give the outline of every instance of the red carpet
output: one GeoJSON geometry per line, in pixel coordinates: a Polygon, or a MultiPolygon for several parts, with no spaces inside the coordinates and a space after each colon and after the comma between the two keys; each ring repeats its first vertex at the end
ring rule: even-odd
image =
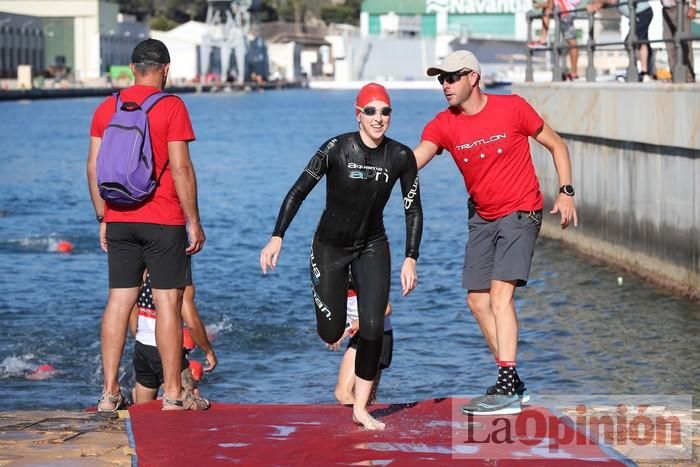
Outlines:
{"type": "Polygon", "coordinates": [[[210,410],[203,412],[162,412],[160,400],[128,409],[139,466],[209,466],[238,464],[245,465],[323,465],[335,464],[386,465],[445,465],[449,464],[542,466],[625,465],[587,438],[560,421],[547,409],[530,407],[519,416],[479,417],[470,420],[458,411],[463,400],[437,399],[417,403],[372,406],[371,413],[387,424],[387,431],[369,432],[351,422],[351,408],[334,405],[243,405],[214,403],[210,410]],[[549,427],[537,434],[531,428],[525,435],[517,436],[516,420],[529,412],[529,420],[549,420],[549,427]]]}

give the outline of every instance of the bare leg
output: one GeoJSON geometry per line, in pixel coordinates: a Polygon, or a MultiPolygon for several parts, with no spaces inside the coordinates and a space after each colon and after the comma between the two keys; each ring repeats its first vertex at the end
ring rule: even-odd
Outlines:
{"type": "Polygon", "coordinates": [[[518,325],[514,302],[515,281],[505,281],[492,280],[490,294],[491,306],[495,319],[495,323],[497,330],[497,339],[498,359],[505,361],[515,361],[516,359],[518,332],[518,325]]]}
{"type": "Polygon", "coordinates": [[[134,403],[138,404],[155,400],[157,396],[158,389],[148,388],[144,386],[137,382],[134,387],[134,403]]]}
{"type": "Polygon", "coordinates": [[[496,321],[491,306],[491,300],[489,290],[483,290],[469,291],[467,298],[467,305],[476,319],[479,325],[491,352],[496,360],[499,358],[496,325],[496,321]]]}
{"type": "Polygon", "coordinates": [[[671,75],[674,72],[676,64],[676,47],[673,38],[676,29],[675,20],[677,14],[676,9],[678,7],[662,7],[663,23],[663,38],[665,43],[670,71],[671,75]]]}
{"type": "Polygon", "coordinates": [[[119,393],[118,372],[125,342],[128,325],[129,316],[138,296],[138,287],[128,288],[110,289],[108,301],[103,314],[101,326],[101,349],[104,379],[103,389],[105,393],[115,395],[119,393]]]}
{"type": "Polygon", "coordinates": [[[173,400],[181,399],[182,390],[181,382],[182,344],[182,330],[181,309],[183,293],[183,289],[152,289],[157,312],[156,329],[156,342],[163,366],[164,390],[164,397],[173,400]]]}
{"type": "MultiPolygon", "coordinates": [[[[571,73],[574,78],[578,77],[578,68],[579,48],[570,48],[569,51],[569,56],[571,64],[571,73]]],[[[575,39],[567,41],[570,46],[576,46],[577,44],[575,39]]]]}
{"type": "Polygon", "coordinates": [[[354,372],[355,364],[356,349],[351,347],[347,349],[341,361],[335,391],[335,399],[341,404],[353,404],[355,400],[354,394],[355,376],[354,372]]]}
{"type": "Polygon", "coordinates": [[[553,10],[549,6],[543,9],[542,26],[539,42],[543,45],[547,44],[550,19],[550,16],[553,10]]]}
{"type": "Polygon", "coordinates": [[[366,380],[356,376],[355,389],[355,400],[353,408],[353,421],[364,426],[367,430],[385,430],[385,424],[373,418],[367,411],[367,405],[373,382],[370,380],[366,380]]]}
{"type": "Polygon", "coordinates": [[[641,72],[648,73],[649,48],[647,44],[642,44],[639,50],[639,56],[641,72]]]}

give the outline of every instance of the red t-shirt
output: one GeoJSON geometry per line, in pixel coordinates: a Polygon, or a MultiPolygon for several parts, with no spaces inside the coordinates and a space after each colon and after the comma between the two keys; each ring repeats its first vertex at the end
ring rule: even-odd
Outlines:
{"type": "MultiPolygon", "coordinates": [[[[168,165],[163,173],[153,196],[147,201],[136,207],[124,207],[106,204],[105,215],[105,222],[137,222],[170,225],[186,225],[185,217],[179,201],[168,165]]],[[[170,96],[159,101],[148,114],[150,134],[155,162],[155,176],[159,177],[168,158],[168,141],[193,141],[195,138],[188,112],[182,100],[176,96],[170,96]]],[[[90,132],[90,136],[102,138],[104,131],[115,112],[115,98],[110,96],[98,106],[93,116],[90,132]]],[[[121,91],[120,95],[123,102],[132,101],[140,104],[149,96],[159,90],[151,86],[135,85],[121,91]]]]}
{"type": "Polygon", "coordinates": [[[425,126],[421,139],[438,145],[438,155],[446,148],[451,154],[463,176],[468,191],[480,216],[488,220],[496,219],[517,211],[527,211],[543,209],[543,199],[531,157],[528,137],[536,135],[545,122],[524,99],[516,95],[488,95],[486,106],[476,115],[465,115],[458,109],[451,107],[441,112],[425,126]]]}

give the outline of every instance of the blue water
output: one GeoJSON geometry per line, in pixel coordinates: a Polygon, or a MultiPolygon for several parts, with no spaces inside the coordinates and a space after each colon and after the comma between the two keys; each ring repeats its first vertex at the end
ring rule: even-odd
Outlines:
{"type": "MultiPolygon", "coordinates": [[[[203,393],[215,400],[233,402],[331,402],[340,353],[330,353],[316,335],[307,268],[307,255],[312,234],[321,212],[324,188],[320,185],[305,202],[286,236],[278,270],[262,277],[258,264],[259,250],[269,238],[281,200],[319,144],[330,136],[355,129],[352,92],[294,90],[243,94],[184,95],[199,140],[190,145],[200,188],[200,208],[208,239],[203,252],[195,257],[194,270],[200,313],[216,335],[213,342],[221,365],[205,380],[203,393]]],[[[97,227],[84,180],[90,116],[100,99],[76,99],[0,103],[0,410],[39,408],[81,408],[94,403],[101,390],[99,324],[107,293],[106,257],[97,246],[97,227]],[[24,375],[45,362],[60,370],[52,379],[29,381],[24,375]],[[67,255],[54,252],[61,238],[75,243],[75,252],[67,255]]],[[[529,286],[517,293],[521,331],[519,370],[532,392],[568,394],[698,394],[700,306],[660,290],[616,270],[574,254],[557,242],[540,238],[529,286]]],[[[386,223],[393,246],[393,290],[395,349],[392,367],[384,373],[379,398],[383,401],[404,401],[479,392],[494,381],[494,363],[465,304],[460,284],[466,228],[465,189],[449,155],[441,156],[421,173],[425,221],[417,291],[407,298],[400,297],[398,281],[404,238],[403,214],[398,189],[386,210],[386,223]]],[[[395,115],[388,135],[411,146],[417,144],[423,124],[445,105],[439,91],[393,91],[395,115]]],[[[129,341],[124,361],[132,349],[129,341]]]]}

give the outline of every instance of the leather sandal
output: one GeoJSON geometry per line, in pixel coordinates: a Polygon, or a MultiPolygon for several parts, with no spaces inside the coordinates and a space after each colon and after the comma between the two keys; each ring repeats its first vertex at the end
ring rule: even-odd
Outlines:
{"type": "Polygon", "coordinates": [[[125,407],[123,396],[120,391],[115,395],[104,392],[98,400],[97,407],[97,412],[115,412],[125,407]]]}
{"type": "Polygon", "coordinates": [[[162,411],[181,410],[206,410],[210,408],[211,404],[207,399],[200,397],[185,389],[184,388],[180,399],[172,399],[165,397],[163,399],[162,411]]]}
{"type": "Polygon", "coordinates": [[[194,392],[194,391],[198,386],[198,381],[195,380],[189,367],[188,367],[181,371],[181,384],[184,389],[190,392],[194,392]]]}

